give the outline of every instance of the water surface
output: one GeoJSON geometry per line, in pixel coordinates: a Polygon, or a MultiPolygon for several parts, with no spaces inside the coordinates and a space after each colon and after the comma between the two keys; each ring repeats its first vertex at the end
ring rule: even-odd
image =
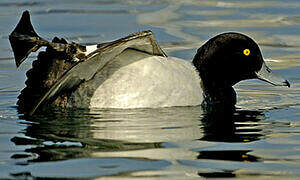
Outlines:
{"type": "Polygon", "coordinates": [[[264,179],[268,178],[281,179],[300,179],[300,105],[299,79],[300,65],[300,4],[297,0],[279,1],[211,1],[127,0],[102,1],[90,0],[59,0],[37,1],[28,0],[14,1],[5,0],[0,2],[0,129],[0,178],[7,179],[26,178],[93,178],[104,177],[108,179],[130,178],[149,179],[170,179],[227,178],[264,179]],[[107,109],[56,111],[30,118],[26,118],[16,110],[17,97],[24,86],[25,74],[38,54],[33,54],[19,69],[15,68],[12,52],[8,42],[8,36],[21,16],[22,10],[30,10],[34,27],[41,36],[49,40],[55,36],[63,37],[70,41],[85,44],[99,43],[122,37],[139,30],[151,29],[164,50],[170,55],[186,59],[192,59],[198,47],[211,37],[222,32],[235,31],[247,34],[258,42],[270,67],[291,82],[292,88],[276,87],[254,80],[241,82],[235,86],[238,96],[238,111],[234,115],[226,114],[203,114],[200,107],[181,107],[154,109],[135,109],[127,110],[107,109]]]}

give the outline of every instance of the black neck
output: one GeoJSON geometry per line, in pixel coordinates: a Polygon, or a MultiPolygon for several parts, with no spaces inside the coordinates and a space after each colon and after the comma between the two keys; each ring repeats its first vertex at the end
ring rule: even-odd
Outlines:
{"type": "Polygon", "coordinates": [[[233,110],[235,109],[236,99],[236,93],[233,87],[224,85],[224,86],[219,83],[213,82],[207,82],[209,83],[202,82],[203,93],[204,99],[202,105],[205,109],[210,111],[214,111],[214,109],[229,111],[227,110],[233,110]]]}

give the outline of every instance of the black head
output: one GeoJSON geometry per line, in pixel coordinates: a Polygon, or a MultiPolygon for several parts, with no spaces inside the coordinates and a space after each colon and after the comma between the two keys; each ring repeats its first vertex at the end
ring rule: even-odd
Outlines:
{"type": "MultiPolygon", "coordinates": [[[[272,72],[270,68],[267,67],[264,61],[259,46],[252,39],[245,35],[238,33],[225,33],[216,36],[206,42],[203,46],[199,48],[193,60],[193,64],[199,72],[204,90],[205,93],[215,97],[216,93],[219,96],[236,96],[232,86],[242,80],[257,78],[275,85],[282,86],[289,86],[288,82],[272,72]]],[[[236,100],[231,100],[234,105],[236,100]]]]}
{"type": "Polygon", "coordinates": [[[250,38],[242,34],[236,33],[225,33],[216,36],[208,41],[203,46],[198,49],[197,53],[194,58],[193,62],[195,66],[198,70],[204,84],[211,83],[212,81],[216,83],[218,82],[220,86],[226,85],[227,86],[232,86],[238,82],[242,80],[255,78],[257,77],[255,73],[261,69],[263,62],[263,58],[260,50],[257,44],[250,38]],[[209,81],[207,83],[204,81],[209,81]]]}

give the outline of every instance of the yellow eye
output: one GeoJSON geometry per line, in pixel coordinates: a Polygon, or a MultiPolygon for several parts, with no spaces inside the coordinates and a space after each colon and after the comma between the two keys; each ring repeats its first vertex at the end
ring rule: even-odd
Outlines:
{"type": "Polygon", "coordinates": [[[248,49],[244,49],[243,53],[245,54],[243,55],[249,56],[250,54],[250,50],[248,49]]]}

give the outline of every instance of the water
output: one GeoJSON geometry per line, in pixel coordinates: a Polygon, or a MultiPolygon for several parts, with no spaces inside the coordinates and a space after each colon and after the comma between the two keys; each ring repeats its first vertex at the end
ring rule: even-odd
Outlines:
{"type": "Polygon", "coordinates": [[[101,1],[91,0],[87,1],[65,0],[34,1],[28,0],[16,1],[2,0],[0,4],[0,115],[0,179],[65,178],[93,178],[104,177],[108,179],[171,179],[221,178],[268,179],[300,179],[300,105],[299,79],[300,65],[300,4],[297,0],[279,1],[209,1],[127,0],[101,1]],[[13,29],[24,9],[30,10],[35,28],[39,34],[49,40],[55,36],[63,37],[70,41],[89,44],[102,42],[122,37],[139,30],[151,29],[164,50],[170,55],[190,60],[199,46],[212,36],[225,31],[237,31],[250,35],[259,43],[269,66],[292,83],[292,88],[277,87],[255,80],[240,82],[235,88],[238,94],[238,112],[233,115],[211,114],[203,114],[200,107],[180,107],[156,109],[106,110],[96,110],[56,111],[43,115],[26,118],[17,113],[16,106],[17,97],[24,85],[25,73],[31,66],[31,62],[37,57],[35,53],[19,69],[15,68],[11,49],[8,42],[8,35],[13,29]]]}

